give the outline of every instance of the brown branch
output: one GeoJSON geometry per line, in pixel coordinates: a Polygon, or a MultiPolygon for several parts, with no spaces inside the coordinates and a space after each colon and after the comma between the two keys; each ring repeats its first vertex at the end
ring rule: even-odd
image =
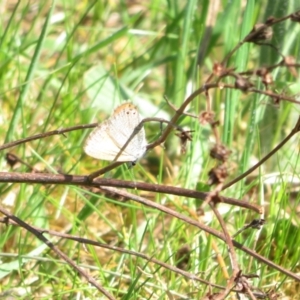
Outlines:
{"type": "Polygon", "coordinates": [[[250,168],[245,172],[234,179],[228,183],[224,185],[222,190],[224,190],[231,186],[237,182],[244,178],[251,173],[266,161],[285,145],[292,137],[294,135],[300,131],[300,116],[295,126],[286,138],[282,141],[271,151],[257,163],[252,167],[250,168]]]}
{"type": "MultiPolygon", "coordinates": [[[[161,118],[147,118],[143,119],[139,126],[144,123],[154,121],[168,124],[161,136],[161,137],[154,142],[147,145],[147,150],[151,149],[164,142],[170,133],[173,127],[178,130],[182,130],[182,128],[176,125],[176,123],[182,114],[188,114],[184,112],[184,111],[190,102],[197,96],[204,92],[206,92],[210,89],[215,88],[220,88],[239,89],[234,85],[229,84],[225,84],[218,82],[206,84],[192,93],[175,112],[175,114],[170,121],[165,120],[161,118]]],[[[56,135],[64,134],[64,133],[72,131],[92,128],[96,127],[99,123],[93,123],[91,124],[78,125],[67,128],[55,130],[44,133],[38,134],[12,142],[6,143],[0,146],[0,151],[6,149],[14,147],[21,144],[51,136],[56,135]]],[[[275,97],[281,100],[286,100],[293,103],[300,104],[300,102],[291,97],[266,91],[251,88],[246,91],[267,95],[271,97],[275,97]]],[[[98,174],[97,172],[91,174],[90,180],[104,173],[100,169],[98,174]]],[[[131,137],[130,137],[127,142],[122,148],[119,153],[117,158],[121,153],[126,147],[130,141],[131,137]]],[[[136,133],[135,131],[132,135],[134,136],[136,133]]],[[[112,168],[116,168],[115,164],[112,168]]],[[[192,114],[191,117],[195,117],[192,114]]]]}
{"type": "MultiPolygon", "coordinates": [[[[268,66],[264,66],[263,69],[264,69],[269,73],[277,68],[282,67],[288,67],[286,68],[292,67],[299,68],[300,66],[300,64],[298,63],[290,63],[292,64],[287,63],[286,64],[284,60],[280,62],[273,65],[268,66]]],[[[240,75],[255,75],[262,69],[258,68],[257,69],[253,69],[245,71],[239,72],[237,73],[240,75]]]]}
{"type": "Polygon", "coordinates": [[[268,20],[263,24],[254,30],[253,30],[241,41],[229,52],[223,60],[222,63],[222,65],[226,66],[225,65],[229,60],[232,56],[244,43],[249,42],[255,38],[259,33],[263,33],[266,29],[276,24],[284,21],[288,19],[293,15],[291,14],[277,19],[273,18],[268,20]]]}
{"type": "Polygon", "coordinates": [[[84,129],[93,128],[97,126],[98,125],[97,123],[93,123],[93,124],[80,125],[74,126],[68,128],[55,130],[44,133],[34,135],[26,138],[20,139],[19,140],[3,144],[4,145],[0,146],[0,151],[6,149],[14,147],[21,144],[26,143],[30,141],[41,139],[47,137],[54,135],[60,135],[60,134],[64,135],[64,133],[80,129],[84,129]]]}
{"type": "Polygon", "coordinates": [[[96,288],[104,295],[109,299],[114,300],[115,298],[111,295],[101,286],[95,281],[93,277],[90,276],[79,267],[66,255],[60,250],[49,240],[43,235],[44,231],[38,231],[33,227],[28,224],[15,216],[1,206],[0,207],[0,212],[6,216],[7,218],[12,220],[16,223],[21,227],[25,229],[31,233],[44,243],[55,253],[63,260],[65,261],[75,270],[81,275],[91,284],[96,288]]]}
{"type": "Polygon", "coordinates": [[[252,92],[265,95],[270,97],[279,99],[280,100],[285,100],[292,103],[299,104],[300,104],[300,101],[295,100],[293,97],[291,97],[280,94],[275,93],[268,91],[259,90],[254,88],[251,88],[247,91],[252,92]]]}
{"type": "MultiPolygon", "coordinates": [[[[138,252],[115,246],[98,242],[96,241],[78,236],[72,235],[51,230],[48,230],[33,226],[30,226],[35,230],[41,234],[47,234],[74,241],[83,244],[90,245],[118,252],[135,256],[156,264],[164,268],[181,275],[191,280],[197,281],[204,284],[220,289],[224,289],[224,287],[220,285],[214,284],[199,277],[195,275],[173,266],[157,259],[152,256],[149,256],[140,252],[138,252]]],[[[5,218],[0,218],[0,223],[21,226],[13,220],[5,218]]]]}
{"type": "MultiPolygon", "coordinates": [[[[214,229],[201,223],[167,207],[139,196],[129,193],[126,191],[110,187],[105,187],[101,186],[101,188],[106,190],[120,195],[124,197],[129,198],[137,202],[152,208],[154,208],[165,213],[185,222],[200,229],[205,231],[214,236],[226,242],[226,238],[225,235],[214,229]]],[[[233,240],[232,241],[233,245],[237,248],[252,256],[256,259],[292,278],[300,282],[300,276],[287,270],[276,264],[252,250],[233,240]]]]}
{"type": "MultiPolygon", "coordinates": [[[[16,173],[0,172],[0,182],[17,183],[26,183],[33,184],[31,183],[48,184],[58,184],[77,185],[95,187],[102,186],[106,186],[141,190],[159,193],[169,194],[202,200],[203,200],[207,197],[208,193],[177,187],[139,182],[135,182],[115,179],[99,178],[95,179],[91,182],[88,178],[88,176],[83,176],[63,174],[26,173],[16,173]]],[[[236,199],[223,196],[220,196],[221,201],[227,204],[250,209],[258,213],[262,213],[261,207],[255,204],[252,204],[246,201],[236,199]]]]}
{"type": "MultiPolygon", "coordinates": [[[[172,124],[176,124],[176,123],[182,114],[184,114],[184,111],[186,108],[190,103],[192,101],[199,95],[204,92],[208,91],[209,89],[216,88],[220,88],[225,89],[223,88],[236,89],[234,90],[239,89],[234,85],[228,84],[216,82],[217,83],[211,83],[203,85],[203,86],[195,91],[184,101],[180,107],[176,110],[174,115],[165,129],[160,138],[159,138],[154,142],[148,145],[147,149],[153,148],[160,144],[164,142],[170,133],[172,129],[172,124]]],[[[254,92],[259,94],[263,94],[271,97],[275,97],[280,99],[282,100],[286,100],[290,102],[300,104],[300,102],[291,97],[274,93],[250,88],[248,92],[254,92]]]]}
{"type": "Polygon", "coordinates": [[[227,295],[231,292],[235,285],[235,281],[238,274],[240,270],[238,265],[237,258],[234,248],[233,242],[229,234],[224,221],[218,210],[216,208],[214,203],[210,202],[210,206],[217,218],[221,226],[225,240],[229,250],[230,258],[232,266],[233,273],[227,283],[225,290],[220,293],[221,294],[216,297],[216,300],[219,299],[225,299],[227,295]]]}
{"type": "Polygon", "coordinates": [[[208,89],[219,87],[219,83],[212,83],[203,86],[195,91],[187,98],[185,100],[180,107],[176,110],[174,115],[165,129],[162,134],[160,138],[159,138],[154,142],[148,145],[147,149],[153,148],[160,144],[164,142],[170,133],[172,129],[172,125],[170,124],[176,124],[178,120],[184,112],[184,111],[191,101],[195,99],[195,97],[199,95],[208,89]]]}
{"type": "MultiPolygon", "coordinates": [[[[102,243],[89,239],[78,236],[68,234],[59,232],[52,230],[44,229],[31,225],[32,228],[41,234],[47,234],[58,237],[74,241],[83,244],[90,245],[118,252],[135,256],[156,264],[175,273],[179,274],[185,277],[190,280],[196,281],[218,289],[225,290],[224,286],[219,285],[211,283],[191,273],[190,273],[154,258],[153,256],[149,256],[143,253],[115,246],[102,243]]],[[[18,223],[11,219],[6,218],[0,218],[0,223],[7,224],[15,226],[20,226],[18,223]]],[[[238,290],[234,290],[232,291],[241,292],[238,290]]]]}

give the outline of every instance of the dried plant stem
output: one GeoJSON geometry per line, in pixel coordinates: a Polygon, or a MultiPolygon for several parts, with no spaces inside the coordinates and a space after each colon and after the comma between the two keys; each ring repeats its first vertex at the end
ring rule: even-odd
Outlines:
{"type": "Polygon", "coordinates": [[[8,218],[16,223],[21,227],[25,229],[47,245],[52,251],[58,255],[61,259],[65,261],[73,268],[91,284],[96,288],[104,295],[109,299],[114,300],[115,298],[110,294],[100,285],[97,282],[94,278],[90,276],[73,262],[70,258],[61,251],[49,240],[43,235],[44,233],[43,231],[39,231],[25,222],[15,216],[1,206],[0,207],[0,212],[8,218]]]}
{"type": "Polygon", "coordinates": [[[245,172],[234,179],[228,183],[223,186],[222,190],[224,190],[231,186],[237,182],[241,180],[251,173],[260,166],[272,156],[286,144],[294,135],[300,131],[300,116],[295,126],[286,138],[281,142],[264,157],[257,163],[252,167],[245,172]]]}
{"type": "MultiPolygon", "coordinates": [[[[159,193],[164,193],[169,194],[202,200],[206,199],[208,193],[182,188],[164,185],[144,183],[142,182],[135,182],[115,179],[99,178],[95,179],[91,182],[87,176],[82,176],[67,174],[55,174],[33,173],[14,173],[0,172],[0,182],[19,183],[59,184],[97,187],[100,186],[107,186],[125,188],[141,190],[159,193]]],[[[223,196],[220,196],[220,200],[224,203],[250,209],[258,213],[262,212],[261,206],[240,200],[223,196]]]]}

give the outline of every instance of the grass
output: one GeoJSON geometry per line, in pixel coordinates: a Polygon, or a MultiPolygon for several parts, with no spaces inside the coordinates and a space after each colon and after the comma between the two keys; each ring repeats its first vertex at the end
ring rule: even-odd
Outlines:
{"type": "MultiPolygon", "coordinates": [[[[2,5],[0,91],[2,100],[0,110],[0,131],[3,143],[58,129],[101,121],[108,118],[112,111],[119,103],[129,100],[137,104],[143,117],[160,117],[170,120],[174,113],[164,98],[164,94],[177,109],[191,93],[201,87],[211,73],[215,62],[220,62],[252,29],[255,24],[264,22],[269,16],[281,17],[299,9],[294,5],[281,5],[281,1],[265,1],[260,2],[222,1],[217,8],[219,12],[214,20],[209,1],[183,3],[175,1],[128,2],[78,1],[42,1],[34,4],[21,1],[2,5]],[[204,26],[210,15],[212,27],[211,32],[204,26]],[[200,51],[203,55],[202,64],[197,64],[200,51]]],[[[182,220],[135,201],[123,201],[124,197],[79,185],[29,184],[24,178],[24,182],[11,184],[0,179],[1,205],[27,224],[70,234],[120,248],[114,250],[88,245],[62,237],[43,234],[116,299],[200,299],[210,292],[209,287],[124,250],[129,250],[141,253],[173,266],[181,264],[184,270],[214,284],[225,286],[232,272],[227,244],[182,220]]],[[[299,274],[300,229],[299,214],[299,137],[296,133],[285,146],[250,175],[224,191],[222,195],[264,206],[263,216],[251,211],[220,203],[217,207],[231,235],[254,219],[263,218],[267,223],[259,230],[248,229],[235,238],[240,243],[295,274],[299,274]]],[[[220,125],[217,129],[221,140],[232,152],[227,164],[229,175],[225,183],[238,176],[273,149],[290,133],[299,116],[299,105],[282,100],[278,106],[267,96],[257,93],[244,93],[237,89],[218,88],[209,90],[213,110],[220,125]]],[[[106,298],[70,266],[28,231],[15,225],[5,225],[2,219],[0,241],[0,296],[5,297],[55,299],[102,299],[106,298]]],[[[183,114],[176,124],[194,131],[185,154],[181,154],[180,141],[173,130],[164,144],[151,149],[132,170],[123,165],[105,174],[105,178],[166,185],[201,191],[211,191],[215,188],[208,185],[209,172],[217,163],[209,154],[217,138],[210,125],[201,125],[198,119],[183,114]]],[[[27,143],[1,152],[1,172],[40,172],[50,174],[86,175],[108,165],[106,161],[97,161],[83,154],[83,144],[90,130],[77,130],[61,135],[55,135],[27,143]],[[7,164],[6,152],[11,152],[26,163],[7,164]]],[[[244,274],[258,274],[249,283],[266,293],[272,289],[284,299],[297,299],[299,292],[299,282],[270,267],[240,250],[236,250],[238,264],[244,274]]],[[[129,191],[221,231],[220,224],[209,206],[200,209],[202,201],[190,198],[137,190],[129,191]]],[[[278,63],[283,58],[270,47],[246,43],[230,58],[228,67],[233,67],[240,72],[278,63]]],[[[274,26],[273,42],[285,56],[293,56],[299,64],[299,24],[288,20],[274,26]]],[[[289,96],[299,94],[299,78],[295,78],[287,67],[273,69],[271,90],[289,96]]],[[[193,100],[186,111],[197,116],[206,109],[206,98],[203,92],[193,100]]],[[[160,123],[145,123],[147,139],[150,144],[161,136],[160,123]]],[[[260,80],[252,75],[251,80],[257,89],[266,90],[260,80]]],[[[222,82],[234,85],[233,78],[227,77],[222,82]]],[[[237,299],[232,292],[227,299],[237,299]]]]}

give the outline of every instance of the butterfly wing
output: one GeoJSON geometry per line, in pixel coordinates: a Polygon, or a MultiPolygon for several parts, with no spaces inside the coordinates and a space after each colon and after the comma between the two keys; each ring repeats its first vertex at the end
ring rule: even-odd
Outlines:
{"type": "Polygon", "coordinates": [[[140,123],[142,119],[138,112],[136,107],[130,103],[124,103],[116,109],[113,115],[109,121],[110,125],[109,128],[110,134],[114,139],[120,150],[128,143],[127,145],[118,158],[118,160],[123,161],[130,157],[130,161],[135,161],[141,157],[145,152],[147,143],[145,137],[145,132],[143,126],[138,132],[137,128],[140,123]],[[135,134],[132,136],[133,132],[135,134]]]}
{"type": "Polygon", "coordinates": [[[119,148],[115,143],[108,133],[108,122],[106,121],[102,123],[91,132],[86,141],[84,146],[84,150],[86,154],[97,159],[113,161],[119,151],[119,148]]]}
{"type": "MultiPolygon", "coordinates": [[[[97,159],[113,161],[126,143],[137,126],[142,120],[135,106],[130,103],[125,103],[117,107],[110,119],[100,124],[89,136],[84,145],[84,151],[89,155],[97,159]]],[[[140,131],[135,134],[126,147],[120,154],[116,161],[133,162],[140,158],[146,152],[146,141],[144,128],[141,128],[140,131]]]]}

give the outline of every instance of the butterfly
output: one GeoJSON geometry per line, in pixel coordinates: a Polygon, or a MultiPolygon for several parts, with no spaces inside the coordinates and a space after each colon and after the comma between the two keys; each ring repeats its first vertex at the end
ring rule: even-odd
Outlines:
{"type": "Polygon", "coordinates": [[[97,159],[122,162],[135,162],[145,154],[147,143],[144,129],[141,123],[142,119],[138,111],[136,106],[131,103],[127,102],[117,107],[110,118],[98,125],[90,134],[84,144],[84,150],[86,154],[97,159]]]}

